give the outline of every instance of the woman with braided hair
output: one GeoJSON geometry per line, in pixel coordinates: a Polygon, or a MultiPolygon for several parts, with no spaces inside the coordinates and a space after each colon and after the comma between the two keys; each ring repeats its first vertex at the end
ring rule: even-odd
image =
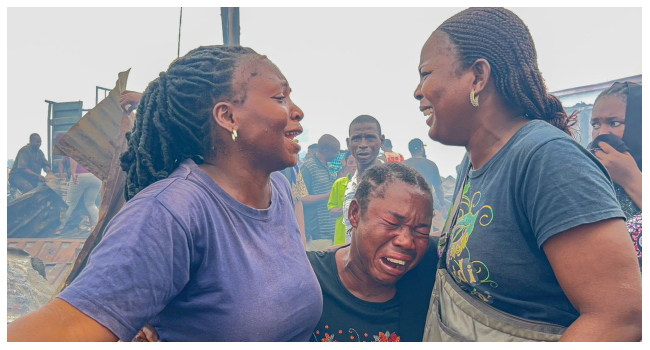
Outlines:
{"type": "Polygon", "coordinates": [[[534,43],[526,25],[513,12],[500,8],[469,8],[449,18],[434,31],[422,48],[419,67],[420,81],[415,92],[415,99],[429,101],[429,106],[420,106],[426,116],[431,138],[444,144],[466,147],[467,153],[458,176],[454,203],[440,240],[440,262],[423,340],[500,341],[525,340],[639,341],[641,337],[641,278],[622,212],[607,171],[599,161],[570,137],[576,115],[567,116],[558,98],[548,93],[538,66],[534,43]]]}
{"type": "Polygon", "coordinates": [[[613,180],[617,198],[626,216],[628,230],[633,241],[640,267],[642,266],[642,140],[642,86],[631,82],[617,83],[600,93],[594,102],[591,120],[593,140],[588,147],[607,169],[613,180]]]}
{"type": "MultiPolygon", "coordinates": [[[[54,300],[39,310],[13,322],[8,328],[8,340],[131,340],[145,323],[152,324],[163,341],[307,341],[319,319],[322,309],[322,296],[318,282],[306,256],[294,212],[289,184],[278,171],[296,164],[300,147],[293,140],[302,130],[303,112],[291,101],[288,81],[271,61],[246,47],[206,46],[198,48],[176,60],[148,86],[139,103],[135,126],[129,137],[128,150],[121,156],[122,166],[127,173],[125,195],[128,202],[107,228],[104,238],[94,251],[81,275],[54,300]]],[[[139,95],[130,93],[122,103],[136,106],[139,95]]]]}

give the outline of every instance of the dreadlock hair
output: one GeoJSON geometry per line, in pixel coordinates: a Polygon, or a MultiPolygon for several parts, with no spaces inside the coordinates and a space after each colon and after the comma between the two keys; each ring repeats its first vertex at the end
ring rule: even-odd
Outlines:
{"type": "Polygon", "coordinates": [[[600,93],[597,97],[594,102],[594,106],[598,101],[601,97],[612,96],[619,98],[625,105],[627,102],[627,98],[629,89],[627,84],[623,83],[616,82],[611,86],[600,93]]]}
{"type": "Polygon", "coordinates": [[[127,201],[147,186],[159,180],[167,178],[178,166],[181,161],[190,158],[199,164],[214,151],[212,147],[211,132],[213,125],[212,111],[216,103],[233,99],[235,103],[243,103],[246,95],[234,97],[240,92],[233,88],[233,75],[241,58],[248,55],[265,59],[250,48],[236,46],[202,46],[173,61],[165,72],[161,72],[159,76],[148,85],[139,104],[133,130],[127,134],[128,148],[120,157],[122,169],[126,172],[125,197],[127,201]]]}
{"type": "Polygon", "coordinates": [[[527,118],[544,120],[572,136],[571,127],[576,124],[578,112],[567,115],[558,98],[548,93],[544,80],[538,68],[536,51],[532,37],[527,27],[519,17],[512,12],[503,8],[468,8],[447,19],[437,29],[447,34],[457,50],[462,69],[467,69],[477,60],[482,58],[489,61],[496,88],[508,104],[521,109],[527,118]]]}
{"type": "Polygon", "coordinates": [[[376,165],[366,170],[362,176],[357,188],[354,198],[358,201],[360,208],[360,213],[363,214],[367,209],[370,197],[375,196],[383,198],[386,189],[386,185],[398,180],[415,187],[425,192],[433,205],[433,198],[431,192],[430,186],[422,175],[416,170],[400,163],[383,163],[385,164],[376,165]]]}

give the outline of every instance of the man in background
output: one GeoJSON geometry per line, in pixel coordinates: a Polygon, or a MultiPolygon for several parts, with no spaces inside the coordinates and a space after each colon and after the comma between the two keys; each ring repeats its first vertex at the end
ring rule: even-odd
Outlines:
{"type": "Polygon", "coordinates": [[[416,138],[409,142],[408,147],[412,157],[404,161],[403,164],[412,167],[422,174],[429,184],[429,185],[435,189],[435,193],[438,200],[436,202],[442,206],[442,212],[446,214],[446,210],[447,204],[444,198],[444,193],[442,187],[442,182],[437,165],[432,161],[427,159],[425,149],[422,140],[416,138]]]}
{"type": "Polygon", "coordinates": [[[48,174],[52,173],[48,162],[44,154],[40,149],[41,143],[41,139],[39,134],[35,133],[30,135],[28,144],[22,147],[19,151],[16,157],[12,168],[9,174],[9,183],[23,193],[28,192],[47,181],[41,174],[42,169],[48,174]]]}
{"type": "Polygon", "coordinates": [[[380,159],[386,163],[394,163],[392,162],[400,163],[404,161],[404,156],[398,153],[393,151],[393,148],[392,143],[390,139],[386,139],[384,140],[384,144],[381,149],[385,152],[378,158],[380,159]]]}
{"type": "Polygon", "coordinates": [[[350,204],[354,198],[358,184],[364,172],[369,168],[376,164],[381,164],[381,160],[378,159],[378,155],[381,148],[384,143],[385,138],[381,131],[381,127],[377,119],[369,115],[360,115],[353,120],[349,127],[349,136],[346,141],[349,149],[356,161],[357,165],[357,170],[348,182],[344,197],[343,206],[343,222],[346,228],[346,243],[351,242],[351,232],[352,226],[349,220],[348,213],[350,204]]]}
{"type": "Polygon", "coordinates": [[[332,174],[329,169],[328,165],[339,153],[340,143],[333,135],[325,134],[319,139],[316,152],[314,156],[307,159],[300,169],[305,184],[309,194],[301,199],[304,206],[305,222],[305,230],[307,242],[307,250],[322,250],[333,245],[336,218],[331,217],[327,208],[327,204],[332,187],[336,179],[336,174],[332,174]]]}

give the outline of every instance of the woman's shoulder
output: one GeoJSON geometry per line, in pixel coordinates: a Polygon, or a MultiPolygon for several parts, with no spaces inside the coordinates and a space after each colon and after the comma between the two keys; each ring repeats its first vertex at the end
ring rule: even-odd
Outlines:
{"type": "Polygon", "coordinates": [[[547,122],[539,120],[532,120],[521,128],[514,137],[516,142],[521,144],[525,144],[530,146],[539,145],[558,140],[568,141],[580,145],[572,137],[547,122]]]}
{"type": "Polygon", "coordinates": [[[193,208],[203,202],[208,201],[212,202],[211,196],[206,186],[196,179],[190,176],[172,176],[157,181],[146,187],[130,200],[127,204],[132,203],[135,205],[142,205],[145,203],[157,203],[173,211],[184,211],[188,208],[193,208]]]}
{"type": "Polygon", "coordinates": [[[541,156],[545,157],[551,155],[559,161],[563,159],[573,159],[578,158],[587,161],[591,154],[573,138],[564,132],[544,121],[538,120],[533,120],[520,129],[511,140],[511,152],[517,154],[519,159],[528,159],[541,156]]]}

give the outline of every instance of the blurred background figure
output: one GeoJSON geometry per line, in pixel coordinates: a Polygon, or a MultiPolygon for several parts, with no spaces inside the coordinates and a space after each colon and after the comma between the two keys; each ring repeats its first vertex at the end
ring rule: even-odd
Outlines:
{"type": "Polygon", "coordinates": [[[341,171],[343,171],[343,163],[344,163],[343,159],[345,155],[345,151],[341,150],[340,150],[338,155],[329,163],[329,167],[331,174],[337,178],[341,177],[340,176],[341,171]]]}
{"type": "Polygon", "coordinates": [[[63,162],[70,164],[70,173],[71,179],[68,186],[66,198],[67,210],[60,226],[55,234],[60,235],[66,224],[80,200],[83,198],[83,203],[88,213],[90,221],[91,228],[97,224],[98,220],[99,212],[96,201],[101,189],[102,181],[91,173],[84,167],[77,163],[75,160],[65,156],[63,162]]]}
{"type": "Polygon", "coordinates": [[[385,139],[384,144],[381,149],[383,150],[383,155],[379,156],[379,159],[386,163],[400,163],[404,161],[404,159],[403,155],[393,151],[393,147],[392,143],[390,139],[385,139]]]}
{"type": "Polygon", "coordinates": [[[40,174],[43,169],[48,175],[52,174],[49,164],[44,154],[40,149],[41,143],[41,138],[39,134],[34,133],[29,136],[29,143],[21,148],[18,153],[9,174],[9,183],[14,187],[18,189],[21,193],[25,193],[46,182],[46,178],[40,174]]]}
{"type": "Polygon", "coordinates": [[[336,218],[334,240],[333,245],[345,244],[345,236],[346,230],[345,225],[343,222],[343,205],[347,186],[351,178],[357,169],[356,161],[350,150],[344,153],[345,157],[343,161],[346,165],[341,171],[343,175],[334,182],[328,202],[327,207],[332,217],[336,218]]]}
{"type": "Polygon", "coordinates": [[[331,173],[328,164],[339,154],[340,144],[338,140],[332,135],[326,134],[319,139],[317,147],[316,154],[312,157],[307,159],[300,169],[309,195],[301,198],[304,205],[305,219],[305,226],[307,245],[307,250],[321,250],[333,245],[335,226],[335,218],[331,217],[327,208],[327,204],[336,176],[331,173]]]}
{"type": "Polygon", "coordinates": [[[287,168],[282,171],[283,175],[287,178],[291,186],[291,189],[295,212],[296,217],[304,245],[306,246],[305,221],[304,214],[304,206],[302,202],[302,198],[309,195],[300,171],[299,164],[287,168]]]}
{"type": "Polygon", "coordinates": [[[433,225],[438,228],[442,228],[441,221],[443,224],[448,208],[448,204],[444,197],[444,193],[441,179],[437,165],[432,161],[427,158],[425,149],[422,140],[417,138],[410,141],[408,145],[409,151],[412,157],[404,161],[404,164],[413,168],[422,174],[434,191],[438,200],[434,202],[436,213],[433,220],[438,221],[433,225]]]}
{"type": "Polygon", "coordinates": [[[307,153],[304,158],[303,161],[306,161],[311,158],[316,154],[318,146],[317,144],[312,144],[308,146],[307,153]]]}

